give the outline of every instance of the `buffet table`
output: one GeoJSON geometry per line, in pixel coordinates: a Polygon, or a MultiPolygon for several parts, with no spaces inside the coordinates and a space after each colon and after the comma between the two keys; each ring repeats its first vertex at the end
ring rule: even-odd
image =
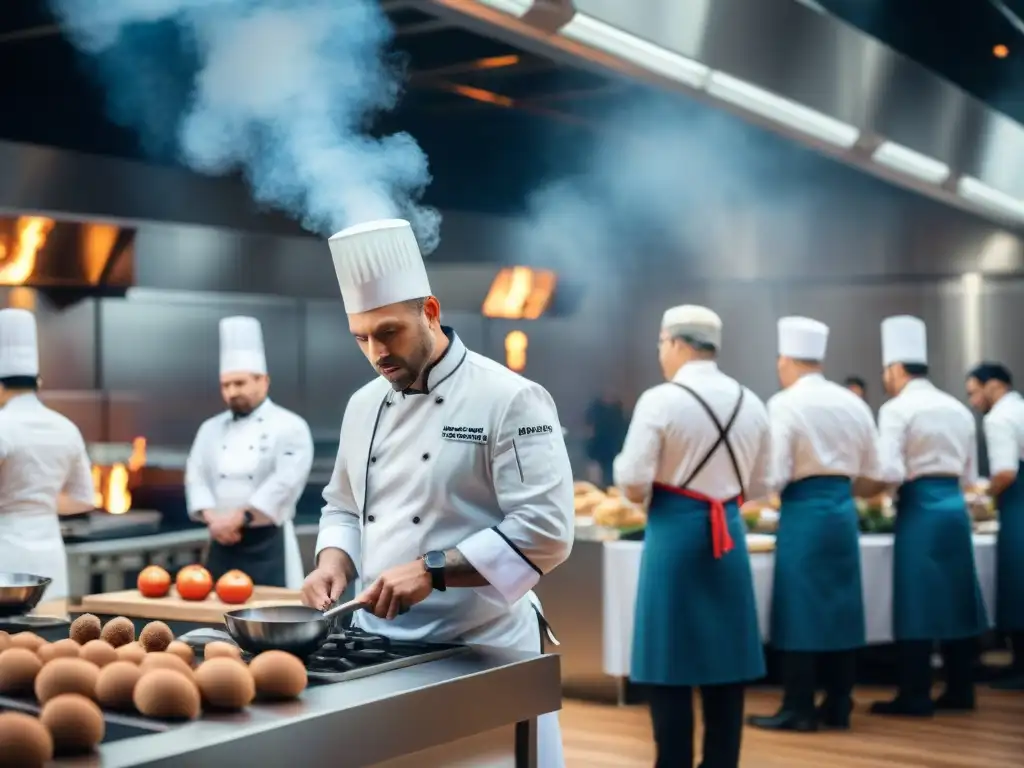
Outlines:
{"type": "MultiPolygon", "coordinates": [[[[603,644],[603,666],[605,674],[617,678],[629,677],[635,601],[643,542],[633,541],[613,541],[603,543],[603,644]]],[[[862,573],[868,644],[882,644],[892,642],[892,600],[893,534],[872,534],[861,536],[862,573]]],[[[750,557],[761,632],[766,644],[770,638],[770,613],[775,553],[752,553],[750,557]]],[[[995,600],[995,550],[996,536],[992,534],[974,534],[977,569],[983,595],[990,617],[994,616],[995,600]]]]}

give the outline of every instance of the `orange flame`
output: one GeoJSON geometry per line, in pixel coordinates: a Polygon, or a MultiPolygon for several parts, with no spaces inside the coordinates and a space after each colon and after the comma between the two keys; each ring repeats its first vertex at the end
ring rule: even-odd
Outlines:
{"type": "Polygon", "coordinates": [[[146,465],[147,456],[146,451],[147,442],[145,437],[140,437],[133,438],[132,445],[132,453],[128,462],[128,468],[130,472],[136,472],[141,469],[146,465]]]}
{"type": "Polygon", "coordinates": [[[15,227],[14,247],[9,249],[5,243],[0,244],[0,284],[13,285],[22,285],[28,280],[34,271],[37,257],[55,223],[53,220],[43,217],[26,216],[18,218],[15,227]]]}
{"type": "Polygon", "coordinates": [[[116,463],[111,468],[107,479],[106,498],[105,510],[111,514],[119,515],[128,512],[131,507],[131,495],[128,489],[129,471],[123,463],[116,463]]]}

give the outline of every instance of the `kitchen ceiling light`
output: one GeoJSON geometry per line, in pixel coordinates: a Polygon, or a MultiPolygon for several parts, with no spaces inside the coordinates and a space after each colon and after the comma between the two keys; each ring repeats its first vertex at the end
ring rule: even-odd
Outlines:
{"type": "Polygon", "coordinates": [[[714,72],[709,76],[708,93],[719,99],[743,108],[828,143],[847,149],[853,146],[859,138],[860,132],[858,128],[721,72],[714,72]]]}
{"type": "Polygon", "coordinates": [[[995,189],[972,177],[962,177],[958,184],[958,192],[961,197],[978,205],[1024,221],[1024,202],[1010,195],[995,189]]]}
{"type": "Polygon", "coordinates": [[[522,16],[533,6],[533,0],[478,0],[484,5],[499,11],[518,17],[522,16]]]}
{"type": "Polygon", "coordinates": [[[711,68],[694,60],[672,52],[613,26],[581,13],[576,13],[568,23],[560,29],[560,34],[566,38],[623,59],[652,72],[677,81],[698,89],[704,89],[711,68]]]}
{"type": "Polygon", "coordinates": [[[896,143],[886,141],[879,145],[873,155],[873,160],[879,164],[933,184],[942,184],[948,177],[951,169],[946,164],[896,143]]]}

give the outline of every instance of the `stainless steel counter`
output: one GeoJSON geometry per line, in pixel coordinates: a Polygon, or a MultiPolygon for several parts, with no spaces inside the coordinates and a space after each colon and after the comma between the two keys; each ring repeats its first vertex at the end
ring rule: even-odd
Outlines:
{"type": "Polygon", "coordinates": [[[104,744],[93,757],[53,761],[52,766],[119,768],[138,767],[195,768],[221,765],[286,766],[290,765],[379,766],[417,765],[421,768],[442,768],[460,761],[475,768],[504,766],[530,768],[536,765],[536,717],[560,709],[559,657],[487,648],[476,648],[458,656],[342,683],[309,687],[298,701],[276,704],[255,704],[243,713],[210,715],[183,725],[171,725],[167,730],[104,744]]]}

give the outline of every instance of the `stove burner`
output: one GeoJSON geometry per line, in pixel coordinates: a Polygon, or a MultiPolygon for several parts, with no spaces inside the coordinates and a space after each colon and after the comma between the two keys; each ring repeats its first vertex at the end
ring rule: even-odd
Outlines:
{"type": "Polygon", "coordinates": [[[8,632],[12,634],[24,631],[33,631],[70,625],[70,621],[66,618],[33,614],[18,616],[0,617],[0,630],[8,632]]]}
{"type": "Polygon", "coordinates": [[[367,672],[399,667],[431,660],[459,652],[466,647],[459,645],[404,641],[398,641],[351,627],[341,632],[331,634],[320,648],[307,659],[307,669],[311,677],[329,679],[359,670],[367,672]]]}

